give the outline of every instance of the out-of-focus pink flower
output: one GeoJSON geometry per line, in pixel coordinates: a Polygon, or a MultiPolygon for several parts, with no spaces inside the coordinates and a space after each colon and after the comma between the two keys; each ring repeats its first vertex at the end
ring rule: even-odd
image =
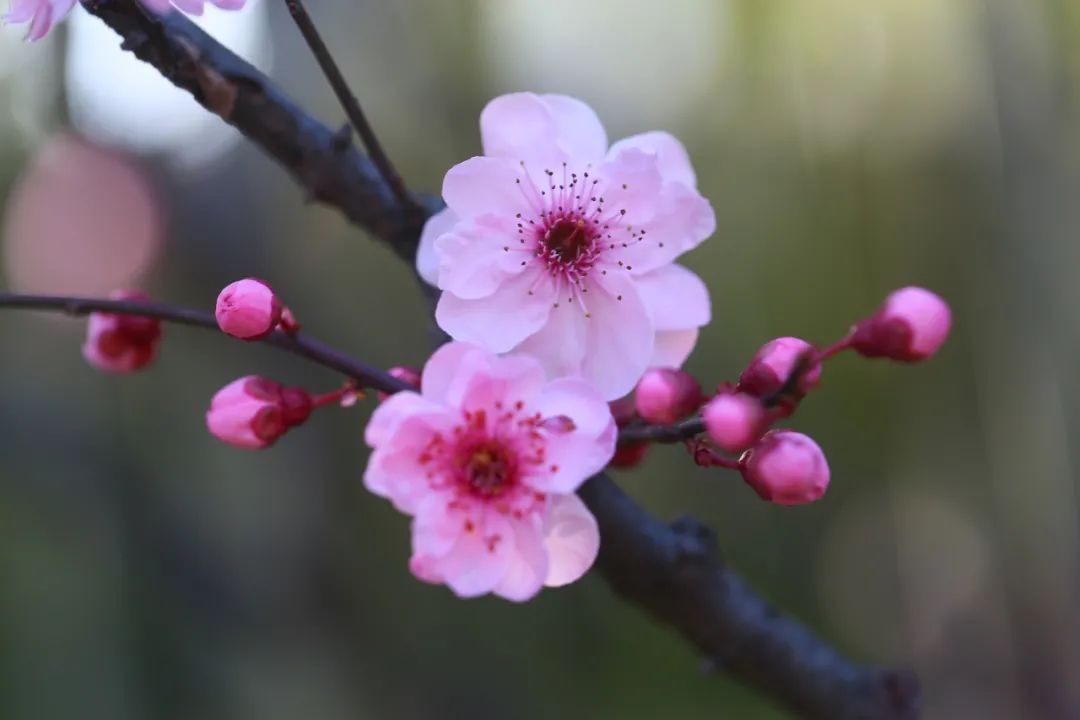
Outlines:
{"type": "Polygon", "coordinates": [[[546,382],[542,366],[528,356],[496,357],[484,349],[465,343],[449,343],[434,354],[423,370],[421,393],[399,392],[378,407],[366,431],[366,442],[374,449],[363,480],[370,491],[387,498],[401,511],[413,517],[411,571],[423,581],[447,584],[458,596],[469,597],[492,593],[519,602],[533,597],[542,587],[572,583],[592,565],[600,543],[595,519],[574,492],[590,476],[606,466],[614,451],[616,427],[606,403],[593,386],[578,378],[546,382]]]}
{"type": "Polygon", "coordinates": [[[758,439],[767,426],[767,415],[759,400],[747,394],[726,392],[719,394],[707,403],[702,413],[703,419],[710,438],[720,448],[726,452],[737,453],[746,449],[758,439]]]}
{"type": "Polygon", "coordinates": [[[802,375],[790,389],[790,394],[794,400],[798,400],[819,383],[821,376],[821,364],[816,358],[816,350],[813,345],[801,339],[793,337],[782,337],[770,341],[759,349],[750,363],[740,376],[737,390],[761,399],[771,398],[781,391],[789,381],[796,370],[800,370],[802,375]]]}
{"type": "Polygon", "coordinates": [[[704,399],[700,385],[694,377],[683,370],[672,368],[655,368],[647,371],[637,385],[635,392],[635,405],[638,415],[648,422],[658,424],[670,424],[676,422],[697,410],[704,399]]]}
{"type": "Polygon", "coordinates": [[[189,15],[199,16],[203,14],[207,3],[225,10],[238,10],[244,7],[246,0],[139,0],[145,7],[159,14],[170,12],[174,7],[189,15]]]}
{"type": "Polygon", "coordinates": [[[830,471],[824,454],[818,445],[806,435],[790,430],[775,430],[767,433],[758,443],[745,453],[740,462],[740,470],[745,481],[765,500],[782,505],[797,505],[816,501],[824,495],[830,480],[830,471]]]}
{"type": "Polygon", "coordinates": [[[27,35],[27,40],[36,41],[44,37],[54,25],[60,22],[74,6],[76,0],[11,0],[9,12],[3,15],[2,19],[5,24],[21,24],[29,22],[30,26],[27,35]]]}
{"type": "MultiPolygon", "coordinates": [[[[155,318],[99,312],[90,313],[87,326],[87,337],[82,349],[84,357],[93,367],[103,371],[123,373],[137,371],[153,361],[162,333],[161,321],[155,318]]],[[[149,300],[145,294],[133,291],[114,291],[109,298],[116,300],[149,300]]]]}
{"type": "Polygon", "coordinates": [[[951,308],[941,297],[926,289],[912,286],[900,289],[891,293],[875,315],[856,324],[849,344],[858,352],[867,357],[884,357],[903,362],[916,362],[929,358],[937,352],[947,339],[951,326],[951,308]]]}
{"type": "Polygon", "coordinates": [[[266,336],[276,328],[282,319],[282,305],[270,286],[258,279],[248,278],[228,284],[217,297],[215,316],[222,331],[235,337],[246,340],[255,340],[266,336]]]}
{"type": "Polygon", "coordinates": [[[696,275],[672,261],[709,237],[716,227],[711,204],[697,192],[695,176],[684,147],[672,136],[658,131],[630,137],[609,147],[605,131],[592,109],[567,96],[520,93],[497,97],[482,112],[480,122],[484,154],[452,167],[442,184],[447,209],[428,220],[417,257],[418,272],[443,291],[435,316],[441,328],[456,339],[478,344],[494,352],[524,352],[539,359],[550,376],[581,376],[596,384],[608,400],[627,394],[649,366],[680,367],[694,346],[699,328],[711,320],[708,289],[696,275]]]}
{"type": "Polygon", "coordinates": [[[312,412],[312,398],[301,388],[286,388],[275,382],[258,376],[247,376],[234,381],[216,393],[206,414],[206,423],[209,430],[214,436],[228,444],[247,449],[261,449],[271,446],[288,430],[306,421],[312,412]]]}

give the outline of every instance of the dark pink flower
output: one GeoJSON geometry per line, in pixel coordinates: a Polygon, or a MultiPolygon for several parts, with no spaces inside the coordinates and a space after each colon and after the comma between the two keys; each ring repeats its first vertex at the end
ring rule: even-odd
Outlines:
{"type": "Polygon", "coordinates": [[[851,346],[862,355],[869,357],[884,357],[903,362],[917,362],[928,358],[935,354],[945,342],[951,328],[951,308],[941,297],[930,291],[919,287],[906,287],[891,293],[875,315],[857,324],[851,337],[851,346]]]}
{"type": "Polygon", "coordinates": [[[605,401],[591,385],[577,378],[547,382],[539,362],[526,356],[496,357],[486,350],[464,343],[450,343],[435,353],[424,368],[421,393],[398,392],[378,407],[366,431],[366,442],[374,449],[363,480],[370,491],[389,499],[401,511],[412,516],[413,556],[409,568],[423,581],[447,584],[458,596],[471,597],[491,592],[514,601],[528,600],[544,586],[559,586],[576,580],[592,565],[600,543],[595,519],[574,492],[591,475],[602,469],[613,455],[617,429],[605,401]]]}
{"type": "Polygon", "coordinates": [[[738,453],[744,451],[759,438],[767,426],[767,415],[760,401],[756,398],[744,393],[734,393],[726,392],[719,394],[706,404],[702,414],[709,437],[720,449],[730,453],[738,453]]]}
{"type": "MultiPolygon", "coordinates": [[[[109,372],[125,373],[139,370],[153,361],[162,333],[161,320],[148,317],[97,312],[90,314],[87,325],[87,337],[82,349],[84,358],[95,368],[109,372]]],[[[116,300],[148,300],[145,294],[133,291],[114,291],[109,298],[116,300]]]]}
{"type": "Polygon", "coordinates": [[[824,454],[816,443],[806,435],[790,430],[774,430],[769,432],[755,445],[746,452],[740,462],[740,469],[745,481],[765,500],[782,505],[796,505],[809,503],[820,499],[826,492],[830,479],[830,471],[824,454]]]}
{"type": "Polygon", "coordinates": [[[298,388],[286,388],[275,382],[258,376],[246,376],[231,383],[216,393],[206,414],[206,425],[214,436],[228,444],[247,449],[261,449],[271,446],[288,430],[306,421],[312,411],[312,400],[306,392],[298,388]]]}
{"type": "Polygon", "coordinates": [[[669,424],[674,423],[694,412],[700,407],[704,399],[700,385],[694,377],[683,370],[672,368],[655,368],[647,371],[639,382],[635,390],[635,405],[637,413],[645,421],[656,424],[669,424]]]}
{"type": "Polygon", "coordinates": [[[282,320],[282,305],[270,286],[258,279],[248,278],[231,283],[222,290],[216,301],[215,316],[221,330],[229,335],[246,340],[256,340],[264,337],[274,330],[282,320]]]}

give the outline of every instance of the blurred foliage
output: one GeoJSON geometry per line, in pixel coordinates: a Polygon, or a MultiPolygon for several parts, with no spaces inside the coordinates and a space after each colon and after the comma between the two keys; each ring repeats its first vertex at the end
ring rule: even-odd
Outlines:
{"type": "MultiPolygon", "coordinates": [[[[325,0],[312,9],[389,150],[414,188],[436,190],[447,167],[478,151],[477,115],[487,98],[516,89],[568,92],[594,104],[613,138],[661,126],[684,139],[720,221],[716,236],[684,260],[711,285],[715,317],[688,366],[709,384],[734,376],[759,344],[780,334],[830,342],[896,286],[919,283],[941,292],[955,308],[955,335],[934,363],[911,368],[840,357],[792,424],[815,437],[830,456],[834,484],[823,502],[794,510],[764,505],[730,473],[698,470],[677,448],[656,448],[642,469],[618,478],[645,505],[666,518],[691,510],[717,529],[727,559],[768,596],[846,651],[868,661],[912,664],[924,680],[928,719],[1080,718],[1080,552],[1074,447],[1080,402],[1077,380],[1080,242],[1080,3],[994,0],[825,0],[816,3],[560,1],[325,0]]],[[[769,701],[701,671],[700,659],[677,638],[616,598],[595,576],[522,607],[491,599],[464,602],[412,579],[407,570],[408,520],[362,490],[364,409],[323,414],[264,454],[242,453],[214,442],[203,429],[202,412],[215,389],[249,371],[325,389],[335,377],[265,348],[230,343],[196,330],[172,327],[156,367],[133,378],[91,372],[78,353],[80,322],[11,313],[0,325],[0,716],[14,720],[57,718],[311,718],[784,717],[769,701]]],[[[185,145],[128,157],[150,183],[168,220],[168,238],[156,261],[130,277],[161,299],[208,307],[222,285],[244,274],[268,278],[314,334],[377,364],[421,363],[428,352],[428,320],[409,269],[331,211],[306,205],[283,173],[216,122],[223,149],[210,162],[185,160],[185,145]]],[[[77,124],[95,98],[84,78],[64,86],[64,33],[27,47],[10,27],[0,35],[0,198],[10,198],[66,121],[68,97],[77,124]]],[[[323,120],[340,123],[341,114],[280,3],[263,0],[250,9],[250,31],[266,34],[254,59],[323,120]]],[[[15,238],[8,215],[2,266],[5,287],[67,290],[62,281],[103,238],[15,238]],[[24,253],[51,253],[45,270],[28,277],[24,253]]],[[[82,188],[112,213],[108,188],[82,188]]],[[[38,212],[65,213],[65,197],[52,197],[38,212]]],[[[78,16],[68,30],[77,39],[95,20],[78,16]]],[[[130,97],[132,112],[155,107],[141,92],[130,97]]],[[[95,82],[120,83],[105,63],[95,82]]],[[[98,61],[69,53],[67,63],[98,61]]]]}

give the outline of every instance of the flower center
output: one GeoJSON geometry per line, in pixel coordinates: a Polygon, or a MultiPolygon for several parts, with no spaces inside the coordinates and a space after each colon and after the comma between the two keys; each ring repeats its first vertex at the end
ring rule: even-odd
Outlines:
{"type": "Polygon", "coordinates": [[[471,493],[482,498],[492,498],[504,494],[514,483],[516,466],[513,457],[501,443],[491,440],[485,440],[475,446],[466,454],[462,469],[462,482],[471,493]]]}
{"type": "Polygon", "coordinates": [[[544,241],[550,253],[565,263],[574,263],[585,249],[591,244],[587,226],[583,219],[564,218],[557,221],[545,234],[544,241]]]}

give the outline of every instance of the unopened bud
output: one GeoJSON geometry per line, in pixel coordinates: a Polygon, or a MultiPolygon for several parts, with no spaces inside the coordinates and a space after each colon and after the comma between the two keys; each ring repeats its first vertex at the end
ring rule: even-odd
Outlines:
{"type": "Polygon", "coordinates": [[[286,388],[275,382],[256,376],[248,376],[234,381],[216,393],[206,414],[207,427],[213,435],[224,442],[241,448],[258,449],[269,447],[291,428],[306,421],[312,410],[311,395],[299,388],[286,388]]]}
{"type": "MultiPolygon", "coordinates": [[[[421,387],[421,380],[422,376],[421,372],[418,368],[411,366],[395,366],[387,370],[387,374],[408,384],[418,392],[421,387]]],[[[379,403],[384,401],[391,395],[388,393],[378,392],[379,403]]]]}
{"type": "Polygon", "coordinates": [[[282,305],[270,286],[258,279],[248,278],[231,283],[222,290],[217,299],[215,314],[220,329],[231,336],[246,340],[256,340],[264,337],[273,331],[282,320],[282,305]]]}
{"type": "MultiPolygon", "coordinates": [[[[99,312],[89,314],[87,326],[87,337],[82,349],[84,358],[94,367],[103,371],[123,373],[137,371],[153,361],[162,334],[161,321],[156,318],[99,312]]],[[[145,294],[132,291],[114,291],[109,297],[115,300],[133,300],[144,301],[149,299],[145,294]]]]}
{"type": "Polygon", "coordinates": [[[720,449],[730,453],[739,453],[751,446],[761,435],[767,426],[767,415],[760,401],[756,398],[744,393],[721,393],[706,404],[702,414],[709,437],[720,449]]]}
{"type": "Polygon", "coordinates": [[[890,294],[880,309],[871,317],[856,324],[850,340],[851,347],[865,357],[884,357],[903,362],[916,362],[929,358],[937,352],[947,339],[951,326],[951,311],[949,305],[939,296],[925,289],[913,286],[900,289],[890,294]]]}
{"type": "Polygon", "coordinates": [[[609,464],[612,467],[623,469],[629,469],[637,466],[645,457],[651,445],[646,442],[632,442],[617,445],[614,456],[609,464]]]}
{"type": "Polygon", "coordinates": [[[698,381],[688,373],[682,370],[671,368],[655,368],[647,371],[637,385],[634,396],[637,413],[645,421],[656,424],[672,424],[696,411],[704,400],[698,381]]]}
{"type": "Polygon", "coordinates": [[[782,505],[797,505],[816,501],[824,495],[830,480],[830,471],[824,454],[818,445],[806,435],[790,430],[775,430],[766,433],[760,441],[746,452],[740,460],[740,470],[744,479],[762,499],[782,505]]]}
{"type": "Polygon", "coordinates": [[[782,337],[773,340],[761,347],[740,377],[737,390],[781,406],[794,406],[808,392],[819,383],[821,376],[821,365],[817,358],[817,352],[814,346],[804,340],[793,337],[782,337]]]}

